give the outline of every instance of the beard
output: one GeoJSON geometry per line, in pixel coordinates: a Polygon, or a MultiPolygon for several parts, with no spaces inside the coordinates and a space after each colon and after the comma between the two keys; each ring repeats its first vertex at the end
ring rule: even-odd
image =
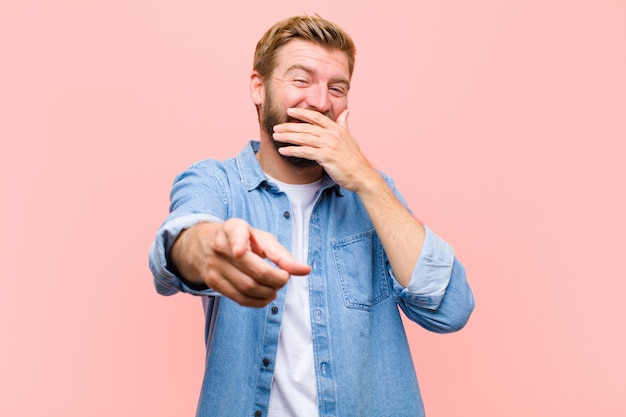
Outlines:
{"type": "MultiPolygon", "coordinates": [[[[291,146],[300,146],[292,143],[278,141],[273,138],[273,126],[284,123],[307,123],[287,115],[286,112],[281,110],[275,101],[274,97],[270,91],[270,88],[266,88],[264,104],[260,110],[260,119],[261,127],[268,135],[277,151],[282,147],[291,146]]],[[[279,153],[280,156],[292,166],[298,168],[305,168],[318,166],[317,161],[299,157],[285,156],[279,153]]],[[[333,120],[335,120],[331,110],[321,113],[333,120]]],[[[317,110],[312,107],[311,110],[317,110]]]]}

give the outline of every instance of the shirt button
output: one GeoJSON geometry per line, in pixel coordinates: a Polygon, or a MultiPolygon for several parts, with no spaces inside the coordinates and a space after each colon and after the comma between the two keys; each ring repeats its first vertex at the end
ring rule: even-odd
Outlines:
{"type": "Polygon", "coordinates": [[[256,410],[254,415],[256,416],[254,417],[260,417],[262,416],[262,412],[260,410],[256,410]]]}
{"type": "Polygon", "coordinates": [[[285,211],[283,214],[284,217],[288,219],[289,217],[290,219],[290,213],[289,211],[285,211]]]}
{"type": "Polygon", "coordinates": [[[279,310],[277,306],[273,306],[271,309],[272,314],[277,314],[279,310]]]}
{"type": "Polygon", "coordinates": [[[264,358],[262,362],[263,362],[263,365],[267,367],[270,363],[270,360],[268,358],[264,358]]]}

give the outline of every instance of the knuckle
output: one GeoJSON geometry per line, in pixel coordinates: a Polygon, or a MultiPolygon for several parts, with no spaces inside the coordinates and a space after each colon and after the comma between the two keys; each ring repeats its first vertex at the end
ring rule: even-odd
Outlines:
{"type": "Polygon", "coordinates": [[[251,306],[250,303],[249,298],[244,296],[244,295],[238,293],[234,293],[230,298],[237,303],[243,306],[251,306]]]}
{"type": "Polygon", "coordinates": [[[222,239],[216,239],[209,244],[209,249],[213,252],[218,253],[223,253],[225,249],[225,245],[222,239]]]}
{"type": "Polygon", "coordinates": [[[228,234],[238,230],[240,228],[245,226],[245,222],[241,219],[235,218],[231,218],[226,220],[222,223],[222,229],[224,233],[228,235],[228,234]]]}
{"type": "Polygon", "coordinates": [[[222,276],[215,269],[211,268],[209,268],[205,276],[205,282],[209,288],[212,288],[216,290],[216,291],[220,291],[222,286],[221,283],[222,276]]]}
{"type": "Polygon", "coordinates": [[[250,279],[244,279],[238,283],[238,290],[244,294],[253,294],[257,288],[257,284],[252,280],[250,279]]]}

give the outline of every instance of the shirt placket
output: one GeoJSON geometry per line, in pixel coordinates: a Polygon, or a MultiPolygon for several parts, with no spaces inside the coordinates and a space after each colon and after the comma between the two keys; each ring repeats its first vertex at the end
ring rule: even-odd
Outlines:
{"type": "Polygon", "coordinates": [[[316,204],[311,216],[310,225],[310,243],[308,261],[312,268],[309,278],[312,334],[320,416],[336,416],[336,388],[333,373],[333,363],[330,348],[330,335],[328,310],[323,263],[323,243],[325,239],[327,223],[320,214],[320,205],[324,203],[323,199],[316,204]]]}
{"type": "MultiPolygon", "coordinates": [[[[283,307],[284,307],[286,291],[284,289],[279,292],[275,301],[266,308],[266,318],[261,345],[261,353],[259,367],[259,375],[257,381],[255,393],[254,409],[251,415],[255,417],[262,417],[267,415],[271,386],[274,373],[275,360],[278,347],[278,343],[283,307]]],[[[273,214],[276,219],[276,227],[275,234],[279,241],[290,244],[292,231],[290,207],[289,201],[285,195],[277,195],[279,191],[276,187],[269,185],[266,182],[262,187],[265,192],[272,193],[277,202],[277,206],[276,210],[273,214]]]]}

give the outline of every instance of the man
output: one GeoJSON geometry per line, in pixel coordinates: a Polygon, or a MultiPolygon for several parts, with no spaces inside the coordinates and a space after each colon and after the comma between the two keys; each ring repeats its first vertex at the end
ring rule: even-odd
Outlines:
{"type": "Polygon", "coordinates": [[[363,416],[382,417],[423,416],[424,410],[399,310],[430,331],[445,333],[463,328],[475,306],[463,269],[450,246],[413,218],[390,178],[378,172],[362,154],[348,127],[348,100],[355,50],[352,40],[341,28],[323,19],[309,16],[284,19],[270,28],[257,44],[249,90],[259,116],[261,141],[249,143],[237,157],[223,162],[206,159],[176,177],[171,194],[170,214],[158,232],[150,254],[150,265],[158,292],[166,296],[181,291],[202,296],[206,317],[207,361],[198,409],[198,416],[363,416]]]}

